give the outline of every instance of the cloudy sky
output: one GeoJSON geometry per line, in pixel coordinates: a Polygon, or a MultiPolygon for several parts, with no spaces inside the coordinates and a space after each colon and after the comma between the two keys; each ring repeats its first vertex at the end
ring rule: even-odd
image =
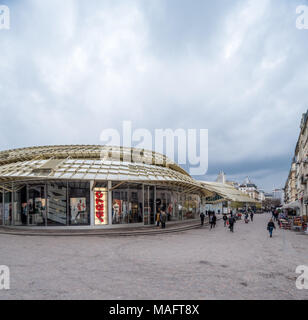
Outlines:
{"type": "Polygon", "coordinates": [[[106,128],[122,128],[122,120],[131,120],[134,128],[146,128],[150,130],[157,128],[204,128],[209,130],[209,169],[205,179],[212,180],[221,168],[228,174],[228,178],[242,181],[247,175],[262,188],[266,190],[283,186],[287,176],[298,135],[301,116],[308,106],[308,30],[297,30],[296,25],[296,6],[304,4],[308,5],[307,0],[232,0],[207,1],[203,0],[96,0],[89,1],[69,0],[39,0],[11,1],[1,0],[0,4],[8,4],[11,14],[11,30],[0,30],[0,68],[1,150],[36,145],[61,144],[100,144],[100,132],[106,128]]]}

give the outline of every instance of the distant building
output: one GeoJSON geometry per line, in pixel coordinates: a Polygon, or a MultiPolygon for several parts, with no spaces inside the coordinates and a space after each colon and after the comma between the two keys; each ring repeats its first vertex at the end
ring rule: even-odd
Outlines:
{"type": "Polygon", "coordinates": [[[251,198],[255,200],[259,201],[260,195],[259,196],[259,191],[256,185],[247,177],[243,183],[239,186],[239,190],[247,194],[251,198]]]}
{"type": "Polygon", "coordinates": [[[225,184],[226,182],[226,175],[222,170],[218,175],[216,181],[216,182],[225,184]]]}
{"type": "Polygon", "coordinates": [[[300,215],[308,216],[308,142],[308,109],[302,116],[300,127],[300,131],[298,139],[295,150],[295,152],[290,171],[284,188],[285,194],[285,204],[292,204],[292,206],[298,210],[300,215]]]}
{"type": "Polygon", "coordinates": [[[282,202],[280,203],[284,203],[284,190],[282,189],[274,189],[273,192],[273,197],[274,199],[278,199],[282,202]]]}
{"type": "Polygon", "coordinates": [[[259,190],[259,201],[263,202],[264,200],[265,202],[265,192],[263,190],[259,190]]]}
{"type": "Polygon", "coordinates": [[[239,185],[240,184],[234,181],[231,181],[227,180],[226,175],[224,172],[225,171],[221,171],[218,175],[216,181],[216,182],[220,183],[227,184],[234,187],[234,188],[238,189],[239,185]]]}
{"type": "Polygon", "coordinates": [[[295,157],[292,162],[291,167],[288,178],[285,185],[284,192],[284,202],[287,203],[296,202],[294,201],[298,200],[297,194],[296,179],[296,173],[297,171],[295,157]]]}

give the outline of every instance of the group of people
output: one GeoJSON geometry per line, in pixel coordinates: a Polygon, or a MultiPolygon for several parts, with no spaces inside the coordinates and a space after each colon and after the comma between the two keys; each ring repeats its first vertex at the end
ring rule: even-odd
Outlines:
{"type": "MultiPolygon", "coordinates": [[[[157,214],[156,215],[156,219],[157,227],[161,226],[162,230],[166,228],[167,215],[165,206],[161,207],[163,208],[158,208],[157,214]]],[[[238,217],[231,210],[229,218],[227,214],[223,214],[224,227],[229,227],[230,231],[230,232],[234,232],[234,224],[235,224],[238,217]]],[[[209,215],[209,219],[210,229],[212,229],[216,227],[217,218],[215,212],[213,211],[209,211],[208,210],[207,215],[209,215]]],[[[271,238],[273,234],[273,230],[276,229],[273,219],[270,219],[269,223],[268,221],[267,229],[271,238]]],[[[254,212],[252,211],[250,212],[245,212],[245,222],[249,221],[249,217],[250,215],[250,221],[253,222],[254,216],[254,212]]],[[[202,227],[204,224],[205,219],[205,215],[202,211],[200,214],[201,224],[202,227]]],[[[274,219],[278,220],[278,215],[276,218],[276,212],[273,212],[273,215],[274,219]]]]}
{"type": "MultiPolygon", "coordinates": [[[[229,227],[230,231],[230,232],[234,232],[234,224],[236,223],[237,219],[237,215],[233,214],[232,210],[231,212],[229,218],[227,214],[223,214],[224,227],[229,227]]],[[[217,219],[215,212],[209,212],[209,217],[210,229],[211,229],[215,228],[217,219]]],[[[276,228],[273,219],[270,219],[270,220],[267,225],[267,229],[269,232],[270,237],[272,238],[274,228],[275,230],[276,228]]],[[[254,217],[254,213],[255,212],[251,211],[249,212],[245,212],[245,220],[249,221],[249,215],[250,217],[250,221],[253,222],[254,217]]],[[[205,215],[202,211],[200,215],[201,222],[201,226],[203,226],[204,225],[205,215]]]]}
{"type": "Polygon", "coordinates": [[[249,221],[249,215],[250,217],[250,221],[253,222],[254,214],[254,213],[252,210],[250,213],[248,212],[245,213],[245,222],[248,223],[249,221]]]}
{"type": "Polygon", "coordinates": [[[166,211],[166,207],[164,205],[162,208],[158,208],[158,209],[156,216],[156,220],[157,226],[158,228],[161,224],[161,228],[164,229],[166,228],[167,215],[166,211]]]}
{"type": "MultiPolygon", "coordinates": [[[[234,217],[232,211],[231,214],[229,218],[228,219],[227,214],[224,214],[223,217],[224,225],[226,228],[227,224],[227,220],[228,222],[231,233],[233,230],[234,224],[236,220],[234,217]]],[[[210,229],[212,229],[216,227],[217,218],[215,212],[213,211],[208,211],[209,219],[210,229]]],[[[205,215],[202,211],[200,215],[201,222],[201,226],[203,226],[204,225],[205,215]]]]}
{"type": "Polygon", "coordinates": [[[279,211],[275,209],[272,209],[272,219],[277,222],[279,218],[279,211]]]}

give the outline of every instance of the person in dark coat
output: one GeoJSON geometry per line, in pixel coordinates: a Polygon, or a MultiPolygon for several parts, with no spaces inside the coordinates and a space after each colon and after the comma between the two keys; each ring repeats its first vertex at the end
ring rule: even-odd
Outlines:
{"type": "Polygon", "coordinates": [[[166,225],[167,216],[166,212],[166,208],[164,206],[161,210],[161,214],[160,216],[162,229],[165,229],[166,225]]]}
{"type": "Polygon", "coordinates": [[[234,232],[234,228],[235,218],[232,216],[230,216],[229,219],[229,226],[230,232],[234,232]]]}
{"type": "Polygon", "coordinates": [[[272,237],[273,228],[274,229],[276,229],[275,225],[272,219],[271,218],[267,226],[267,231],[268,229],[271,239],[272,237]]]}
{"type": "Polygon", "coordinates": [[[252,211],[250,214],[250,218],[253,223],[254,214],[252,211]]]}
{"type": "Polygon", "coordinates": [[[226,227],[226,225],[228,218],[226,214],[223,215],[224,227],[226,227]]]}
{"type": "Polygon", "coordinates": [[[213,227],[214,229],[216,225],[216,221],[217,219],[214,211],[213,213],[210,217],[210,222],[211,230],[213,227]]]}
{"type": "Polygon", "coordinates": [[[204,222],[205,216],[203,212],[201,212],[200,215],[201,222],[201,226],[205,225],[204,224],[204,222]]]}

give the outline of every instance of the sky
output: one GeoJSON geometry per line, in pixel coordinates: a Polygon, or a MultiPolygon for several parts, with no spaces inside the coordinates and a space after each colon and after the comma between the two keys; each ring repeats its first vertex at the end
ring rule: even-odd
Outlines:
{"type": "Polygon", "coordinates": [[[215,1],[195,0],[93,0],[88,2],[77,0],[33,0],[15,1],[0,0],[0,4],[10,7],[10,30],[0,30],[0,119],[1,131],[0,150],[39,145],[72,144],[100,144],[100,133],[107,128],[122,129],[122,121],[131,120],[134,128],[145,128],[152,131],[159,128],[209,129],[209,166],[207,175],[196,177],[205,180],[214,180],[220,170],[224,170],[228,179],[240,182],[247,176],[261,188],[267,191],[284,186],[288,173],[299,133],[299,127],[302,114],[307,111],[308,73],[308,29],[296,29],[296,6],[308,4],[307,0],[219,0],[215,1]]]}

